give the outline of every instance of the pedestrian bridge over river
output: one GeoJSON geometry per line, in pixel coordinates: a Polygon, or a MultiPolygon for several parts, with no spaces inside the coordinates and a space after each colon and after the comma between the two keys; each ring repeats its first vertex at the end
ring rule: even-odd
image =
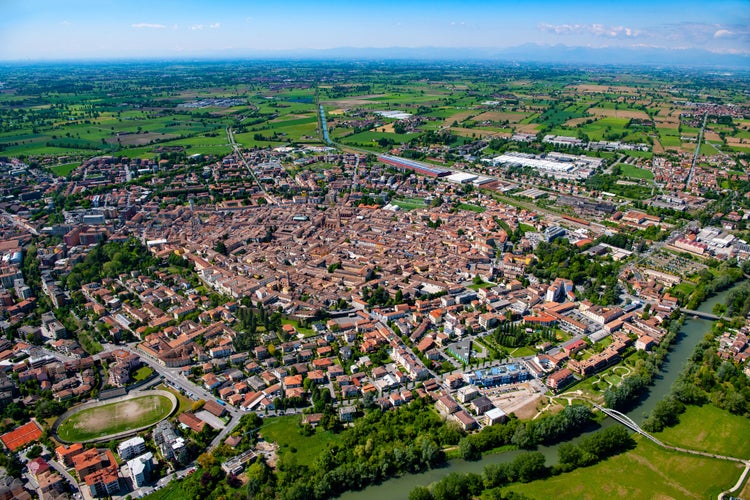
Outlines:
{"type": "Polygon", "coordinates": [[[660,441],[642,429],[641,430],[640,426],[627,416],[616,410],[606,408],[594,403],[594,407],[619,422],[641,435],[652,441],[660,447],[668,447],[660,441]]]}
{"type": "Polygon", "coordinates": [[[602,407],[594,402],[593,406],[618,422],[622,424],[653,442],[660,447],[668,450],[717,459],[737,462],[743,465],[744,469],[737,483],[730,489],[723,492],[719,495],[719,500],[722,500],[733,491],[737,491],[744,482],[750,472],[750,460],[701,451],[672,446],[665,444],[645,431],[630,418],[619,411],[602,407]]]}

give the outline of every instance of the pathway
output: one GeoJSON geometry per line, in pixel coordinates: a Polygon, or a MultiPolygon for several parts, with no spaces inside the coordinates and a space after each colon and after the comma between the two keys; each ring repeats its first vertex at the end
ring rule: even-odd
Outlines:
{"type": "Polygon", "coordinates": [[[650,440],[659,446],[667,450],[716,459],[729,461],[744,464],[744,470],[736,484],[731,488],[721,493],[718,498],[721,500],[727,495],[741,487],[750,469],[750,460],[691,449],[669,445],[664,443],[645,431],[637,424],[624,414],[612,409],[605,408],[595,403],[596,408],[627,427],[650,440]]]}

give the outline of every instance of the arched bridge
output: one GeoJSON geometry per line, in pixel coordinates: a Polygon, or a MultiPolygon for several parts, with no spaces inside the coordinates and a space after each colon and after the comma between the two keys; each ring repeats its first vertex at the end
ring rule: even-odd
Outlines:
{"type": "Polygon", "coordinates": [[[733,457],[697,450],[690,449],[668,445],[663,443],[642,429],[630,418],[618,411],[612,409],[606,408],[594,403],[593,406],[618,422],[650,440],[660,447],[668,450],[717,459],[729,461],[742,464],[744,468],[737,483],[728,490],[724,491],[718,496],[719,500],[723,500],[729,495],[740,490],[750,472],[750,460],[741,458],[733,457]]]}
{"type": "Polygon", "coordinates": [[[660,441],[642,429],[641,430],[640,426],[627,416],[616,410],[605,408],[597,404],[593,406],[615,420],[621,423],[627,427],[650,440],[661,447],[668,447],[660,441]]]}

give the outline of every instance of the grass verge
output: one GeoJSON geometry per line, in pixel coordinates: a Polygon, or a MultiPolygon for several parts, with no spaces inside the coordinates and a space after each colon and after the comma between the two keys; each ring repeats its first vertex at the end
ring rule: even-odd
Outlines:
{"type": "Polygon", "coordinates": [[[638,444],[634,450],[611,458],[598,464],[548,479],[509,487],[507,491],[513,491],[534,499],[559,498],[593,499],[610,498],[645,499],[666,498],[695,499],[716,498],[719,493],[735,484],[742,468],[731,462],[667,451],[643,438],[636,437],[638,444]]]}

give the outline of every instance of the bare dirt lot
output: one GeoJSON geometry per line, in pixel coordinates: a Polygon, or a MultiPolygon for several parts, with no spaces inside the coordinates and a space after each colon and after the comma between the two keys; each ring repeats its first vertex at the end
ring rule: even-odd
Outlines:
{"type": "Polygon", "coordinates": [[[149,144],[156,140],[165,140],[179,137],[174,134],[148,132],[146,133],[121,135],[112,137],[105,139],[108,144],[119,144],[123,146],[141,146],[149,144]]]}
{"type": "Polygon", "coordinates": [[[635,88],[623,86],[613,86],[590,84],[580,84],[572,87],[576,92],[587,93],[606,93],[629,94],[637,93],[635,88]]]}
{"type": "Polygon", "coordinates": [[[535,124],[531,123],[533,124],[528,124],[520,125],[517,127],[517,131],[522,133],[535,134],[536,134],[541,126],[540,124],[535,124]]]}
{"type": "Polygon", "coordinates": [[[663,119],[656,119],[655,122],[656,127],[660,128],[671,129],[679,129],[679,120],[663,119]]]}
{"type": "Polygon", "coordinates": [[[451,126],[455,122],[459,123],[476,114],[476,111],[467,110],[469,111],[461,111],[456,113],[449,117],[444,120],[444,126],[451,126]]]}
{"type": "Polygon", "coordinates": [[[395,133],[393,123],[389,123],[384,126],[376,128],[375,130],[376,132],[391,133],[395,133]]]}
{"type": "Polygon", "coordinates": [[[708,141],[716,142],[721,143],[722,141],[721,137],[715,132],[711,131],[705,131],[704,134],[704,138],[708,141]]]}
{"type": "Polygon", "coordinates": [[[321,104],[328,105],[335,105],[344,108],[349,108],[358,106],[374,104],[372,99],[385,96],[387,94],[369,94],[367,95],[352,96],[347,98],[323,101],[321,101],[321,104]]]}
{"type": "Polygon", "coordinates": [[[478,115],[473,118],[477,121],[489,121],[498,122],[507,121],[510,123],[517,123],[521,121],[526,118],[529,114],[521,113],[517,113],[497,111],[488,111],[478,115]]]}
{"type": "Polygon", "coordinates": [[[579,118],[573,118],[568,120],[563,124],[571,127],[575,127],[586,122],[588,120],[592,118],[588,117],[581,117],[579,118]]]}
{"type": "Polygon", "coordinates": [[[590,114],[597,116],[624,118],[630,118],[649,120],[650,118],[648,114],[639,110],[622,110],[602,108],[590,108],[586,111],[590,114]]]}
{"type": "Polygon", "coordinates": [[[511,134],[504,132],[500,132],[477,129],[464,128],[456,127],[451,127],[450,131],[458,135],[466,137],[488,138],[501,137],[510,137],[511,134]]]}
{"type": "Polygon", "coordinates": [[[536,390],[532,384],[527,382],[505,386],[500,386],[486,390],[486,395],[493,403],[497,407],[503,410],[506,414],[514,413],[520,418],[532,418],[538,412],[537,405],[544,396],[543,392],[536,390]]]}

